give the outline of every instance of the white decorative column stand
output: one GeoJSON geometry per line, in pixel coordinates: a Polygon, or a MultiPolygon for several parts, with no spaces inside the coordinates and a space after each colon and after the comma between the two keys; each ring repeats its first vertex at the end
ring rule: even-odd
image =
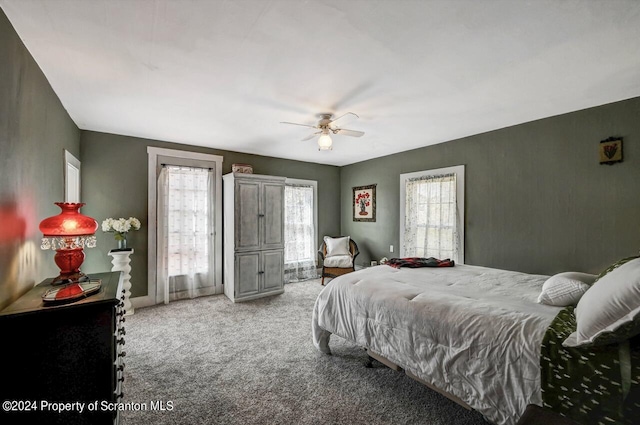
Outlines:
{"type": "Polygon", "coordinates": [[[124,307],[126,314],[124,315],[131,315],[134,313],[134,309],[130,301],[131,290],[130,275],[131,268],[130,263],[130,256],[135,251],[131,248],[122,250],[118,249],[109,251],[109,255],[113,257],[112,262],[113,266],[111,271],[123,271],[123,288],[125,292],[124,307]]]}

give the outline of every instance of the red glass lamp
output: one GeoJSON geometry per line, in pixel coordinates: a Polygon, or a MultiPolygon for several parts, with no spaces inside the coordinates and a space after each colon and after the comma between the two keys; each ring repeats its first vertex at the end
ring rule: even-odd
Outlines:
{"type": "Polygon", "coordinates": [[[59,203],[54,203],[62,209],[61,213],[43,220],[39,227],[43,235],[41,249],[52,249],[56,251],[54,259],[61,272],[52,282],[53,285],[68,283],[86,282],[90,280],[80,269],[85,257],[83,248],[94,248],[96,244],[95,233],[99,225],[96,220],[80,213],[80,209],[85,203],[59,203]]]}

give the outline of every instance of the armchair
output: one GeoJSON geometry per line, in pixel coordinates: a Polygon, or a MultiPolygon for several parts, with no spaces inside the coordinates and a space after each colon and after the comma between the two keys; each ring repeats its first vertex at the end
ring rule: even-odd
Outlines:
{"type": "Polygon", "coordinates": [[[324,285],[324,281],[325,277],[334,278],[347,273],[355,271],[355,260],[359,252],[357,244],[348,236],[339,236],[333,237],[325,236],[318,252],[322,260],[321,284],[324,285]]]}

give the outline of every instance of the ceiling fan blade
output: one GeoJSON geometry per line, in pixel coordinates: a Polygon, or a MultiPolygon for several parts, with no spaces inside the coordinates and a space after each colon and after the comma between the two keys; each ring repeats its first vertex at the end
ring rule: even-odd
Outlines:
{"type": "Polygon", "coordinates": [[[365,133],[361,131],[352,130],[344,129],[339,129],[334,133],[337,134],[344,135],[346,136],[359,137],[363,136],[365,133]]]}
{"type": "Polygon", "coordinates": [[[313,128],[317,128],[317,126],[311,125],[302,124],[289,122],[280,122],[283,124],[287,124],[301,126],[313,128]]]}
{"type": "Polygon", "coordinates": [[[301,140],[301,141],[305,141],[310,140],[316,137],[321,134],[322,134],[322,131],[318,131],[320,132],[313,133],[306,137],[302,139],[301,140]]]}
{"type": "Polygon", "coordinates": [[[359,118],[357,114],[350,112],[348,112],[333,120],[329,123],[329,126],[334,129],[345,125],[354,120],[359,118]]]}

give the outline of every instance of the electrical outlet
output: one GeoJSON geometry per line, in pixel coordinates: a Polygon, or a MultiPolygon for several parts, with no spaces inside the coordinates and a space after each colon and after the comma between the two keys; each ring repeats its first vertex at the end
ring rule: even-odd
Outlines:
{"type": "Polygon", "coordinates": [[[391,244],[389,249],[392,254],[394,251],[394,246],[392,245],[391,244]]]}

